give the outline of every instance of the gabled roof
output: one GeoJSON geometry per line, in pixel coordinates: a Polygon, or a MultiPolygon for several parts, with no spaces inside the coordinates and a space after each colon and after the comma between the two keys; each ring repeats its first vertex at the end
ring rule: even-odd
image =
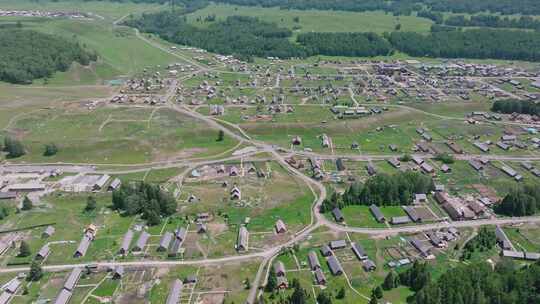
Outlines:
{"type": "Polygon", "coordinates": [[[317,283],[321,285],[326,284],[326,278],[324,274],[320,268],[317,268],[315,271],[315,276],[317,283]]]}
{"type": "Polygon", "coordinates": [[[180,299],[181,293],[183,289],[183,284],[181,280],[177,279],[175,279],[172,284],[171,287],[169,294],[167,298],[166,304],[178,304],[180,299]]]}
{"type": "Polygon", "coordinates": [[[160,241],[159,248],[167,250],[166,249],[168,248],[173,237],[173,234],[170,232],[165,232],[161,238],[160,241]]]}
{"type": "Polygon", "coordinates": [[[278,262],[274,263],[274,271],[277,276],[284,276],[286,271],[285,268],[285,267],[282,261],[276,261],[278,262]]]}
{"type": "Polygon", "coordinates": [[[120,249],[122,251],[126,252],[128,251],[132,240],[134,235],[133,231],[130,229],[128,229],[128,230],[124,236],[122,242],[120,249]]]}
{"type": "Polygon", "coordinates": [[[90,237],[85,234],[82,238],[80,243],[75,253],[76,255],[83,256],[85,255],[89,247],[91,241],[90,237]]]}
{"type": "Polygon", "coordinates": [[[352,249],[354,253],[358,259],[363,260],[367,258],[367,254],[365,252],[364,248],[359,244],[355,242],[353,242],[352,245],[352,249]]]}
{"type": "Polygon", "coordinates": [[[18,290],[21,285],[21,281],[20,281],[16,278],[15,278],[10,281],[9,282],[4,288],[4,290],[8,292],[13,294],[18,290]]]}
{"type": "Polygon", "coordinates": [[[343,270],[341,265],[337,259],[334,255],[330,255],[332,256],[329,256],[327,261],[332,274],[337,275],[339,275],[343,273],[343,270]]]}
{"type": "Polygon", "coordinates": [[[135,251],[141,251],[145,246],[150,236],[148,232],[144,231],[143,231],[139,237],[133,249],[135,251]]]}
{"type": "Polygon", "coordinates": [[[310,251],[308,254],[308,261],[310,265],[310,268],[313,270],[320,268],[321,266],[319,262],[318,257],[315,251],[310,251]]]}
{"type": "Polygon", "coordinates": [[[183,241],[185,240],[187,234],[187,230],[183,227],[181,227],[175,231],[175,237],[180,240],[183,241]]]}
{"type": "Polygon", "coordinates": [[[48,256],[50,252],[50,248],[47,243],[38,251],[37,256],[41,258],[44,258],[48,256]]]}
{"type": "Polygon", "coordinates": [[[54,303],[55,304],[67,304],[69,301],[73,293],[65,289],[62,289],[58,295],[54,303]]]}
{"type": "Polygon", "coordinates": [[[63,287],[65,289],[72,292],[76,285],[79,280],[82,273],[82,269],[80,268],[74,268],[71,272],[66,281],[63,287]]]}

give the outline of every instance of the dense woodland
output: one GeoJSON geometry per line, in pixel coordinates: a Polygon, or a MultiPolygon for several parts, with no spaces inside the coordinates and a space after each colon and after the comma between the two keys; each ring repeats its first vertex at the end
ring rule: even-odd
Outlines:
{"type": "Polygon", "coordinates": [[[359,183],[352,184],[342,195],[334,193],[322,203],[321,212],[329,211],[335,208],[342,208],[349,205],[369,205],[374,204],[380,206],[403,205],[408,205],[412,204],[414,194],[419,193],[427,193],[432,190],[433,184],[432,179],[428,176],[412,171],[406,171],[392,175],[380,174],[370,178],[363,184],[359,183]]]}
{"type": "Polygon", "coordinates": [[[427,35],[411,32],[394,32],[388,35],[389,42],[398,50],[412,56],[425,57],[466,58],[483,59],[487,58],[513,60],[540,61],[540,32],[515,31],[509,30],[479,29],[470,29],[472,30],[454,31],[442,31],[432,32],[427,35]]]}
{"type": "Polygon", "coordinates": [[[512,189],[494,209],[496,213],[511,216],[528,216],[536,214],[540,208],[540,187],[536,184],[526,184],[512,189]]]}
{"type": "Polygon", "coordinates": [[[176,201],[173,196],[168,193],[161,190],[158,185],[157,185],[140,182],[138,183],[122,184],[120,188],[114,191],[112,197],[112,203],[113,209],[122,211],[129,216],[141,214],[142,218],[146,219],[149,225],[155,225],[159,224],[161,220],[161,216],[167,216],[173,214],[176,210],[176,201]]]}
{"type": "Polygon", "coordinates": [[[484,262],[466,265],[462,264],[449,270],[436,280],[430,282],[413,296],[411,303],[418,304],[486,304],[490,303],[505,304],[515,304],[520,303],[527,304],[540,303],[540,262],[519,268],[510,260],[504,259],[493,268],[490,264],[484,262]]]}
{"type": "Polygon", "coordinates": [[[34,79],[50,77],[55,71],[66,71],[73,62],[78,62],[83,65],[87,65],[98,58],[96,54],[85,50],[81,45],[74,41],[55,36],[24,29],[0,29],[0,80],[12,83],[21,84],[30,84],[34,79]]]}
{"type": "MultiPolygon", "coordinates": [[[[484,0],[480,1],[462,0],[351,0],[214,0],[214,2],[237,5],[271,7],[277,7],[285,9],[312,10],[310,9],[325,10],[356,11],[357,12],[380,10],[398,15],[409,15],[427,8],[433,11],[442,12],[465,13],[474,14],[484,12],[500,13],[507,15],[512,14],[535,15],[540,15],[540,6],[536,0],[484,0]]],[[[107,0],[113,2],[156,3],[162,4],[171,2],[171,0],[107,0]]],[[[183,5],[192,5],[195,3],[206,2],[206,0],[173,0],[176,4],[183,5]]]]}
{"type": "Polygon", "coordinates": [[[477,235],[466,243],[463,249],[461,259],[466,260],[470,259],[475,252],[483,252],[491,250],[496,244],[496,238],[494,230],[492,227],[482,227],[479,231],[477,235]]]}
{"type": "Polygon", "coordinates": [[[536,115],[540,115],[540,104],[538,104],[533,101],[527,100],[522,100],[508,99],[506,100],[498,100],[493,103],[491,110],[495,112],[507,114],[517,113],[522,114],[536,115]]]}
{"type": "Polygon", "coordinates": [[[240,16],[232,16],[223,21],[212,24],[206,28],[200,28],[188,24],[182,16],[169,12],[162,12],[154,14],[146,14],[138,19],[129,20],[125,23],[147,32],[159,35],[164,39],[180,44],[198,47],[209,51],[227,55],[234,55],[239,58],[246,60],[256,57],[277,57],[282,58],[303,57],[307,55],[305,48],[292,43],[288,39],[292,34],[290,30],[278,27],[272,23],[263,22],[256,18],[240,16]]]}
{"type": "Polygon", "coordinates": [[[297,42],[306,47],[307,54],[314,55],[343,56],[358,57],[369,57],[383,55],[391,55],[392,51],[392,47],[387,41],[377,34],[371,33],[318,33],[312,32],[301,34],[297,37],[297,42]]]}
{"type": "Polygon", "coordinates": [[[288,29],[279,27],[273,23],[264,22],[256,18],[240,16],[232,16],[223,21],[215,22],[204,28],[189,24],[181,13],[164,12],[147,14],[138,19],[129,18],[126,24],[138,28],[142,31],[156,34],[171,42],[198,47],[213,52],[229,55],[234,55],[238,58],[248,60],[257,57],[300,58],[316,55],[347,56],[374,56],[391,54],[395,50],[417,57],[429,57],[522,60],[533,61],[540,61],[540,32],[493,29],[480,29],[460,30],[444,27],[438,28],[427,35],[411,32],[392,32],[382,37],[373,33],[306,33],[298,35],[296,43],[289,41],[293,33],[288,29]]]}
{"type": "Polygon", "coordinates": [[[503,17],[495,15],[487,15],[474,15],[469,18],[463,15],[457,15],[451,16],[445,20],[444,19],[444,24],[450,26],[456,26],[481,27],[506,28],[512,28],[533,29],[540,30],[540,20],[534,18],[529,16],[523,16],[516,18],[503,17]]]}

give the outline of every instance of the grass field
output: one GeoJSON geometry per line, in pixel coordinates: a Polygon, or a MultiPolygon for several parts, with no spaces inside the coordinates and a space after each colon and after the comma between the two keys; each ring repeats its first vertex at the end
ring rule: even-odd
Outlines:
{"type": "Polygon", "coordinates": [[[100,108],[90,111],[76,107],[67,107],[61,110],[45,110],[22,116],[11,124],[8,133],[22,140],[28,152],[25,156],[12,160],[17,161],[50,162],[55,161],[109,163],[137,163],[193,157],[202,157],[214,155],[231,149],[236,142],[226,136],[224,142],[216,142],[217,131],[207,128],[205,124],[172,111],[164,109],[154,111],[150,109],[114,109],[100,108]],[[44,145],[52,142],[59,146],[59,153],[51,157],[42,156],[44,145]]]}
{"type": "Polygon", "coordinates": [[[364,12],[360,13],[350,12],[326,11],[306,10],[307,11],[293,10],[282,10],[278,8],[271,8],[249,7],[226,5],[211,4],[211,5],[188,16],[188,20],[194,24],[207,27],[208,23],[203,23],[197,22],[197,18],[215,14],[218,21],[224,19],[228,16],[237,15],[243,15],[254,16],[268,22],[274,22],[280,26],[292,29],[297,33],[316,31],[329,32],[375,32],[380,33],[394,31],[396,24],[401,24],[401,31],[428,32],[432,23],[430,20],[413,16],[403,16],[395,17],[390,14],[386,14],[383,12],[364,12]],[[299,17],[299,22],[294,22],[295,17],[299,17]]]}

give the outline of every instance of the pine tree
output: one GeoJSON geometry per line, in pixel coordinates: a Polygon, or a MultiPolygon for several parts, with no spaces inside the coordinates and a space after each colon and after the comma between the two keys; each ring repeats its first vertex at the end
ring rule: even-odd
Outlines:
{"type": "Polygon", "coordinates": [[[219,130],[218,135],[217,141],[220,142],[224,140],[224,135],[225,135],[223,130],[219,130]]]}
{"type": "Polygon", "coordinates": [[[346,295],[346,292],[344,287],[341,287],[341,288],[338,292],[336,296],[337,299],[344,299],[346,295]]]}
{"type": "Polygon", "coordinates": [[[35,260],[34,260],[31,265],[29,273],[27,277],[27,280],[32,281],[39,281],[43,275],[42,269],[39,263],[35,260]]]}
{"type": "Polygon", "coordinates": [[[273,292],[277,287],[277,279],[275,273],[272,271],[270,271],[267,282],[265,287],[265,291],[268,292],[273,292]]]}
{"type": "Polygon", "coordinates": [[[58,150],[57,146],[53,143],[49,144],[46,144],[45,146],[45,150],[43,154],[45,156],[52,156],[56,154],[57,154],[58,150]]]}
{"type": "Polygon", "coordinates": [[[319,293],[316,299],[318,304],[332,304],[332,302],[331,297],[326,293],[328,292],[322,291],[323,292],[319,293]]]}
{"type": "Polygon", "coordinates": [[[377,299],[381,299],[383,296],[383,292],[381,287],[379,286],[377,286],[373,291],[374,294],[377,299]]]}
{"type": "Polygon", "coordinates": [[[20,209],[25,210],[31,210],[33,207],[33,205],[30,199],[26,196],[25,196],[22,203],[22,208],[20,209]]]}
{"type": "Polygon", "coordinates": [[[97,206],[97,203],[94,197],[92,196],[88,196],[87,199],[86,208],[85,206],[85,211],[90,212],[95,210],[97,206]]]}
{"type": "Polygon", "coordinates": [[[385,278],[385,279],[382,285],[382,288],[386,290],[390,290],[396,287],[397,287],[398,279],[394,271],[390,271],[385,278]]]}
{"type": "Polygon", "coordinates": [[[30,247],[26,241],[21,241],[19,249],[19,257],[27,257],[31,255],[31,252],[30,247]]]}
{"type": "Polygon", "coordinates": [[[4,151],[8,153],[6,158],[16,158],[24,155],[25,151],[24,147],[20,141],[12,138],[8,136],[4,138],[4,151]]]}

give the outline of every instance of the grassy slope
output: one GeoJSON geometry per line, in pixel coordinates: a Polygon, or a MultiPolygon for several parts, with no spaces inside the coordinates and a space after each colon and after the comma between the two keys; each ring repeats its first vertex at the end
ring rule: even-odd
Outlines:
{"type": "Polygon", "coordinates": [[[200,16],[203,17],[214,14],[217,16],[217,20],[222,20],[228,16],[237,15],[246,15],[259,17],[263,20],[277,23],[278,25],[293,29],[296,25],[302,28],[297,32],[325,31],[323,32],[347,32],[351,31],[366,32],[376,32],[380,33],[394,30],[396,24],[401,24],[404,31],[428,32],[432,23],[427,19],[410,16],[403,16],[397,17],[381,12],[373,12],[357,13],[353,12],[321,11],[311,10],[307,11],[291,10],[281,10],[277,8],[244,7],[240,6],[221,5],[212,4],[206,8],[198,11],[189,16],[189,21],[205,27],[205,24],[196,23],[196,18],[200,16]],[[299,23],[294,22],[293,17],[299,17],[299,23]]]}

